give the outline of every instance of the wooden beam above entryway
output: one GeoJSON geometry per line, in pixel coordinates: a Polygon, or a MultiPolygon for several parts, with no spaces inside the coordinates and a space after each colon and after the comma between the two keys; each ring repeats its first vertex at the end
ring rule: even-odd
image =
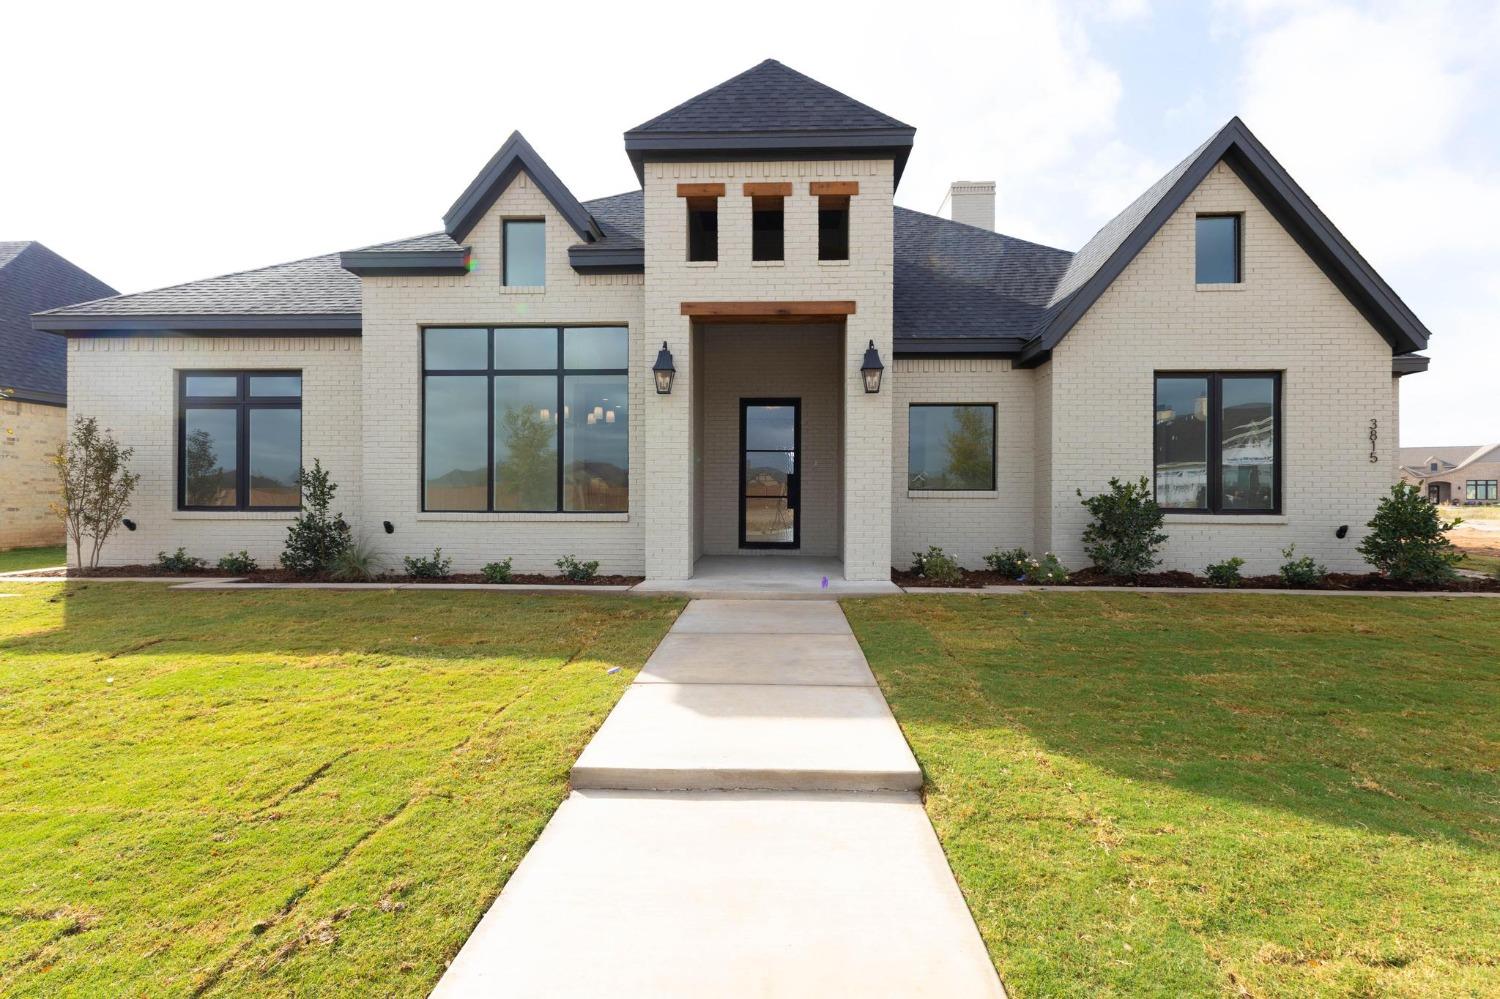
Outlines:
{"type": "Polygon", "coordinates": [[[736,302],[681,302],[681,314],[702,322],[757,322],[839,320],[856,313],[856,303],[851,301],[740,301],[736,302]]]}

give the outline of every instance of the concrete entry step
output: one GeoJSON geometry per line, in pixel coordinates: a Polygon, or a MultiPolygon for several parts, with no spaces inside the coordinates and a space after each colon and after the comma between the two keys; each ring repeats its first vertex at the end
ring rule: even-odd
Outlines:
{"type": "Polygon", "coordinates": [[[852,631],[840,607],[832,601],[779,601],[701,599],[690,602],[672,627],[672,634],[694,634],[794,635],[801,634],[851,635],[852,631]]]}
{"type": "Polygon", "coordinates": [[[855,686],[875,686],[875,679],[854,636],[817,634],[775,635],[668,633],[636,678],[636,683],[720,683],[855,686]]]}
{"type": "Polygon", "coordinates": [[[869,686],[637,683],[630,687],[573,766],[572,787],[647,790],[916,790],[922,786],[922,773],[877,687],[869,686]]]}
{"type": "Polygon", "coordinates": [[[1003,997],[1004,993],[918,799],[910,794],[645,793],[577,791],[565,801],[439,983],[434,997],[781,997],[864,996],[1003,997]]]}

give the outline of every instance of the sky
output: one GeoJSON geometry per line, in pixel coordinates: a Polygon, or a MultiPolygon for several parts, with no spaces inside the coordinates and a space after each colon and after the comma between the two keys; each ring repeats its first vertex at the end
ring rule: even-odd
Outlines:
{"type": "Polygon", "coordinates": [[[122,291],[135,291],[438,230],[443,213],[513,129],[520,129],[576,195],[585,200],[636,188],[620,133],[769,56],[917,127],[916,145],[895,200],[906,207],[936,213],[950,180],[997,180],[997,229],[1071,251],[1234,114],[1240,116],[1433,332],[1430,372],[1402,380],[1401,444],[1415,446],[1500,442],[1500,58],[1500,2],[1310,3],[1285,0],[992,0],[930,7],[796,3],[761,0],[750,17],[736,5],[649,3],[358,3],[29,3],[7,11],[0,49],[8,85],[0,167],[0,239],[37,239],[122,291]]]}

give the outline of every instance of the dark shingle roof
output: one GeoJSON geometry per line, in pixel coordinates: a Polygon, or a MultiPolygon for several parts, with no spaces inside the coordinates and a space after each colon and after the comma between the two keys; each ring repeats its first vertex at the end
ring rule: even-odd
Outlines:
{"type": "Polygon", "coordinates": [[[769,58],[742,73],[633,128],[630,133],[673,132],[710,133],[740,133],[766,131],[852,130],[865,129],[907,129],[912,127],[769,58]]]}
{"type": "Polygon", "coordinates": [[[30,315],[36,311],[116,293],[113,289],[38,242],[0,242],[0,387],[14,389],[17,397],[60,403],[66,391],[66,346],[61,340],[31,328],[30,315]]]}
{"type": "Polygon", "coordinates": [[[584,202],[584,206],[594,218],[607,238],[633,242],[637,245],[643,245],[644,225],[643,191],[635,190],[616,195],[584,202]]]}
{"type": "MultiPolygon", "coordinates": [[[[339,254],[328,254],[275,265],[47,311],[41,315],[49,320],[76,317],[236,316],[323,316],[359,313],[361,305],[360,279],[339,266],[339,254]]],[[[47,328],[66,328],[66,322],[56,322],[47,328]]]]}
{"type": "Polygon", "coordinates": [[[1046,307],[1049,296],[1072,256],[1067,252],[903,208],[894,209],[894,331],[898,349],[939,348],[975,338],[1004,338],[1008,349],[1017,349],[1030,336],[1046,307]]]}

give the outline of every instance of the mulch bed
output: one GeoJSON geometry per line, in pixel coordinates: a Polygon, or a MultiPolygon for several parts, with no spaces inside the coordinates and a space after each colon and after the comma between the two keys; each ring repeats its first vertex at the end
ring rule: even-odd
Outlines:
{"type": "MultiPolygon", "coordinates": [[[[351,582],[335,579],[327,574],[299,575],[283,569],[259,569],[245,574],[234,574],[213,567],[174,572],[165,571],[154,565],[128,565],[79,570],[55,570],[29,574],[35,576],[66,578],[142,577],[170,577],[233,578],[240,581],[260,583],[318,583],[351,582]]],[[[509,583],[492,585],[543,585],[628,586],[641,582],[644,576],[600,575],[585,581],[573,581],[558,575],[514,573],[509,583]]],[[[369,582],[393,584],[401,583],[470,584],[487,582],[481,574],[456,574],[441,578],[422,578],[405,575],[379,575],[369,582]]]]}
{"type": "MultiPolygon", "coordinates": [[[[1091,567],[1072,573],[1065,583],[1034,584],[1005,577],[991,570],[962,570],[962,580],[952,583],[940,583],[905,570],[892,568],[892,580],[901,586],[914,588],[933,587],[982,588],[986,586],[1046,585],[1063,586],[1097,586],[1127,588],[1213,588],[1205,577],[1182,571],[1170,571],[1131,577],[1111,577],[1091,567]]],[[[1442,585],[1404,583],[1372,573],[1330,573],[1321,586],[1301,588],[1289,586],[1277,575],[1243,577],[1239,589],[1306,589],[1352,591],[1426,592],[1500,592],[1500,579],[1464,577],[1442,585]]]]}

